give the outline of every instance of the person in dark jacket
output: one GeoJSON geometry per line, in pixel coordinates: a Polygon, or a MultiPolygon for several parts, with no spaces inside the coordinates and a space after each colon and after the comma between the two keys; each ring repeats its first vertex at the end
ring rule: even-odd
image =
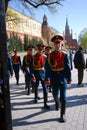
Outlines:
{"type": "Polygon", "coordinates": [[[78,72],[78,85],[79,87],[83,87],[85,85],[82,84],[84,75],[85,63],[85,59],[83,53],[82,54],[83,48],[81,47],[79,47],[77,52],[76,53],[74,57],[74,65],[78,72]]]}
{"type": "Polygon", "coordinates": [[[69,61],[68,55],[66,53],[62,52],[62,46],[63,36],[62,36],[58,34],[58,35],[53,36],[51,40],[52,41],[55,48],[55,49],[52,53],[51,52],[48,56],[46,63],[46,69],[47,67],[46,71],[47,69],[46,73],[45,82],[46,84],[50,84],[51,82],[52,87],[53,95],[55,102],[55,109],[58,110],[59,104],[58,97],[59,99],[59,90],[60,92],[60,101],[61,107],[60,118],[60,122],[64,122],[66,121],[65,117],[66,103],[66,91],[67,83],[71,84],[71,73],[69,61]]]}
{"type": "Polygon", "coordinates": [[[70,67],[72,71],[73,69],[72,58],[72,52],[69,48],[68,57],[69,55],[70,67]]]}
{"type": "Polygon", "coordinates": [[[87,68],[87,57],[86,59],[86,70],[87,68]]]}

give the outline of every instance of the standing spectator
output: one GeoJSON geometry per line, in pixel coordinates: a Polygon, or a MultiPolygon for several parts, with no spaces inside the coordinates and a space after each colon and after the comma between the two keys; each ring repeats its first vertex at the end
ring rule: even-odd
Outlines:
{"type": "Polygon", "coordinates": [[[66,101],[66,91],[67,83],[69,83],[70,85],[71,81],[71,73],[70,66],[69,62],[68,55],[61,51],[62,47],[62,42],[60,41],[63,41],[63,36],[59,35],[56,35],[52,37],[51,41],[52,41],[55,48],[55,50],[51,53],[49,55],[47,60],[46,67],[47,68],[46,75],[45,79],[46,79],[45,83],[47,84],[51,82],[52,87],[53,95],[55,102],[55,109],[58,110],[59,104],[58,98],[59,96],[59,89],[60,91],[60,99],[61,107],[60,122],[64,122],[66,121],[65,117],[66,101]]]}
{"type": "Polygon", "coordinates": [[[87,68],[87,57],[86,59],[86,70],[87,68]]]}
{"type": "Polygon", "coordinates": [[[79,87],[83,87],[84,85],[82,83],[84,75],[85,63],[85,59],[83,53],[82,54],[83,48],[81,47],[80,46],[74,57],[74,65],[78,72],[78,85],[79,87]]]}
{"type": "Polygon", "coordinates": [[[68,51],[69,55],[68,53],[70,64],[71,71],[73,69],[72,60],[72,52],[69,48],[69,53],[68,51]]]}
{"type": "Polygon", "coordinates": [[[38,90],[39,82],[40,80],[43,88],[44,105],[45,110],[46,109],[50,109],[51,108],[47,105],[48,93],[47,85],[44,83],[45,79],[45,65],[46,57],[43,53],[44,45],[42,44],[38,44],[37,47],[37,52],[33,57],[32,66],[30,66],[34,68],[31,69],[32,71],[31,70],[32,80],[34,79],[34,81],[36,77],[35,88],[35,95],[34,102],[37,103],[38,101],[38,90]]]}
{"type": "Polygon", "coordinates": [[[17,50],[15,48],[14,53],[14,55],[12,57],[13,68],[14,70],[16,81],[17,86],[19,83],[19,73],[21,66],[21,60],[20,56],[17,55],[17,50]]]}
{"type": "MultiPolygon", "coordinates": [[[[23,65],[22,69],[25,75],[25,85],[26,83],[25,89],[28,89],[28,95],[30,95],[31,79],[30,70],[30,64],[32,57],[34,53],[34,46],[30,45],[27,47],[27,56],[26,54],[23,58],[23,65]]],[[[32,86],[32,92],[33,90],[33,84],[32,86]]]]}

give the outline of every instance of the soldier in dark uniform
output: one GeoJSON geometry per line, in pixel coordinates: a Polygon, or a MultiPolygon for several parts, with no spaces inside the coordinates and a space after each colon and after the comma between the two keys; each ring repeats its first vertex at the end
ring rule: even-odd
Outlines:
{"type": "Polygon", "coordinates": [[[45,55],[49,56],[47,55],[51,53],[51,51],[52,47],[50,46],[46,46],[45,49],[45,55]]]}
{"type": "MultiPolygon", "coordinates": [[[[52,47],[50,46],[46,46],[45,49],[45,54],[48,58],[48,56],[51,52],[52,47]]],[[[51,87],[51,85],[47,85],[49,92],[52,92],[51,87]]]]}
{"type": "MultiPolygon", "coordinates": [[[[30,93],[31,80],[30,71],[30,64],[32,57],[34,53],[34,46],[30,45],[27,47],[27,55],[24,56],[23,61],[23,65],[22,69],[25,75],[25,85],[26,83],[25,89],[28,89],[28,96],[30,93]]],[[[32,92],[33,90],[33,85],[32,87],[32,92]]]]}
{"type": "Polygon", "coordinates": [[[8,58],[8,76],[10,80],[10,75],[12,78],[13,74],[13,69],[12,60],[10,54],[9,53],[7,54],[8,58]]]}
{"type": "MultiPolygon", "coordinates": [[[[13,76],[13,68],[12,59],[10,54],[11,53],[7,53],[7,57],[8,63],[8,78],[11,79],[9,78],[13,76]]],[[[5,43],[7,44],[7,52],[9,51],[10,42],[9,44],[9,42],[5,43]]]]}
{"type": "Polygon", "coordinates": [[[19,83],[19,73],[21,66],[21,60],[20,56],[17,55],[17,50],[14,50],[14,55],[12,56],[12,60],[14,72],[15,74],[17,86],[19,83]]]}
{"type": "Polygon", "coordinates": [[[63,36],[59,35],[54,35],[56,36],[52,37],[51,41],[53,42],[55,49],[53,52],[48,55],[48,57],[46,65],[47,70],[46,73],[46,79],[45,83],[48,84],[50,84],[51,81],[52,87],[53,95],[55,102],[55,109],[58,110],[59,105],[58,101],[59,89],[60,91],[60,99],[61,107],[60,122],[65,122],[65,118],[64,114],[65,116],[66,102],[66,91],[67,83],[69,83],[70,85],[71,81],[71,73],[70,66],[69,62],[68,55],[61,51],[62,44],[63,38],[63,36]]]}
{"type": "Polygon", "coordinates": [[[32,65],[33,67],[31,73],[32,77],[32,81],[34,79],[35,80],[36,78],[35,87],[35,95],[34,102],[37,103],[38,101],[38,90],[39,82],[40,80],[43,88],[44,105],[45,110],[46,109],[50,109],[50,108],[47,104],[47,98],[48,92],[47,85],[44,83],[45,79],[45,67],[46,55],[43,54],[44,45],[42,44],[38,44],[37,47],[37,52],[33,57],[32,65]]]}

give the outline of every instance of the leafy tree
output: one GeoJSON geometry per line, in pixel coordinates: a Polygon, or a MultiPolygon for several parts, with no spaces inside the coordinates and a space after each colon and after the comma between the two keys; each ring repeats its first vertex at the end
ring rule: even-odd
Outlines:
{"type": "Polygon", "coordinates": [[[10,38],[8,39],[10,43],[10,47],[9,47],[11,51],[15,49],[19,50],[17,51],[22,51],[23,49],[22,42],[20,38],[19,36],[18,38],[18,35],[14,33],[13,32],[10,36],[10,38]]]}
{"type": "Polygon", "coordinates": [[[34,39],[29,40],[29,44],[32,45],[36,46],[38,44],[42,44],[42,41],[40,39],[39,42],[36,38],[32,38],[34,39]]]}
{"type": "Polygon", "coordinates": [[[28,45],[29,45],[29,42],[28,35],[25,34],[24,37],[24,50],[26,50],[28,45]]]}
{"type": "MultiPolygon", "coordinates": [[[[30,8],[30,7],[37,8],[41,6],[45,6],[49,8],[51,10],[52,10],[56,9],[56,5],[61,5],[61,1],[64,1],[62,0],[20,0],[20,2],[22,2],[25,7],[30,8]]],[[[5,0],[5,6],[7,11],[8,3],[10,1],[12,0],[5,0]]]]}
{"type": "Polygon", "coordinates": [[[86,32],[81,39],[81,44],[80,45],[85,49],[87,49],[87,32],[86,32]]]}
{"type": "Polygon", "coordinates": [[[43,43],[40,39],[39,42],[36,38],[28,39],[28,35],[25,34],[24,39],[24,50],[26,51],[28,45],[32,45],[36,47],[37,44],[42,44],[43,43]]]}
{"type": "Polygon", "coordinates": [[[9,6],[8,9],[6,13],[6,22],[12,21],[13,23],[14,25],[14,23],[17,24],[17,22],[19,19],[18,15],[14,12],[12,10],[9,6]]]}
{"type": "Polygon", "coordinates": [[[81,32],[79,36],[79,42],[81,46],[85,49],[87,49],[87,29],[85,27],[81,32]]]}

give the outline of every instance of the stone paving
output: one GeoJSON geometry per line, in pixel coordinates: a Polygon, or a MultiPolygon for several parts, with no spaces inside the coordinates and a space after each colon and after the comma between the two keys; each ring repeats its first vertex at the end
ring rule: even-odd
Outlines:
{"type": "Polygon", "coordinates": [[[67,104],[66,115],[67,121],[64,123],[60,123],[59,121],[60,113],[60,109],[59,111],[55,111],[54,101],[51,93],[49,93],[48,104],[50,105],[51,109],[52,110],[45,110],[43,107],[43,97],[41,85],[39,88],[39,95],[41,98],[38,103],[39,104],[34,104],[33,102],[34,98],[34,94],[32,93],[31,95],[27,95],[27,91],[23,88],[25,87],[24,82],[24,76],[21,71],[20,74],[20,85],[15,85],[15,77],[13,77],[10,81],[10,87],[11,99],[12,117],[13,130],[52,130],[87,130],[87,71],[85,70],[84,78],[83,83],[84,83],[84,87],[77,87],[77,73],[76,69],[73,69],[72,74],[72,85],[68,85],[67,90],[67,104]]]}

